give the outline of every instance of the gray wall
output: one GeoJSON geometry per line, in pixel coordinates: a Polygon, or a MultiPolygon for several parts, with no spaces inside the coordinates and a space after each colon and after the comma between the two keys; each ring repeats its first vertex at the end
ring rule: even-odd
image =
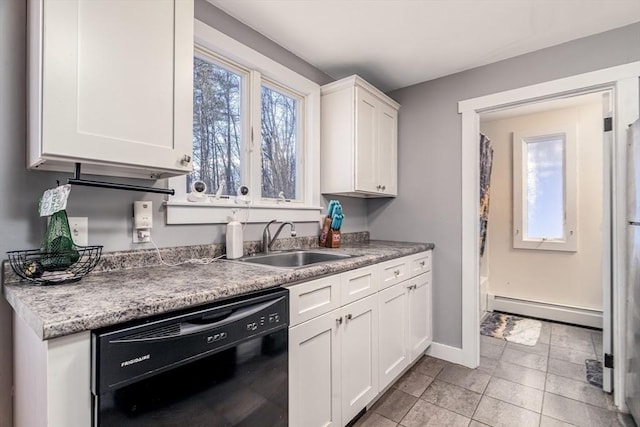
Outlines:
{"type": "MultiPolygon", "coordinates": [[[[56,185],[56,179],[65,182],[69,174],[26,171],[25,165],[26,114],[26,0],[0,0],[0,153],[0,195],[0,259],[5,258],[6,251],[39,247],[46,223],[39,218],[36,209],[38,200],[44,190],[56,185]]],[[[85,187],[73,187],[68,206],[68,215],[89,217],[89,244],[103,244],[106,251],[137,249],[145,246],[131,244],[131,214],[133,200],[153,200],[156,213],[152,235],[157,244],[163,247],[222,242],[224,238],[224,225],[168,226],[164,224],[163,196],[114,190],[92,189],[85,187]]],[[[332,79],[294,55],[202,0],[196,0],[196,16],[244,43],[321,84],[332,81],[332,79]]],[[[11,389],[12,379],[11,310],[4,298],[0,298],[0,427],[11,427],[11,389]]],[[[367,230],[367,213],[365,200],[342,200],[347,216],[344,228],[346,232],[367,230]]],[[[258,240],[263,224],[249,225],[245,231],[245,240],[258,240]]],[[[318,224],[303,224],[297,227],[300,236],[318,234],[318,224]]],[[[113,180],[150,185],[154,183],[131,180],[113,180]]]]}
{"type": "Polygon", "coordinates": [[[399,197],[391,201],[369,201],[369,228],[372,238],[417,241],[430,241],[436,244],[434,256],[434,341],[456,347],[461,347],[462,336],[461,289],[461,274],[465,267],[461,263],[461,118],[457,111],[458,101],[640,60],[640,22],[633,25],[581,39],[521,56],[391,92],[389,95],[402,104],[399,117],[399,197]]]}

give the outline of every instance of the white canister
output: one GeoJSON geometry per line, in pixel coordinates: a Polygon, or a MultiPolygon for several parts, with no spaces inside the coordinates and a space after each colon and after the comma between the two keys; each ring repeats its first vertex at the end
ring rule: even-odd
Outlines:
{"type": "Polygon", "coordinates": [[[227,224],[226,231],[226,255],[227,259],[234,259],[239,258],[243,256],[243,247],[242,224],[236,220],[232,220],[227,224]]]}

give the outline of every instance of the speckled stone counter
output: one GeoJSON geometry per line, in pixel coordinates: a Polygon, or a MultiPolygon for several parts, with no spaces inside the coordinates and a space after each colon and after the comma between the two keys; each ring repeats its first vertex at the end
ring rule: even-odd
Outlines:
{"type": "MultiPolygon", "coordinates": [[[[79,282],[52,286],[35,286],[8,279],[5,271],[4,295],[15,311],[35,332],[42,339],[48,339],[120,323],[126,321],[207,303],[220,299],[254,291],[311,279],[329,274],[333,274],[431,249],[434,244],[428,244],[382,241],[371,241],[366,243],[351,243],[339,249],[318,249],[347,253],[355,257],[292,270],[252,265],[235,261],[217,260],[209,264],[184,264],[172,267],[157,265],[136,268],[118,269],[111,263],[111,267],[92,272],[79,282]]],[[[136,251],[151,259],[154,251],[136,251]]],[[[200,256],[214,256],[216,253],[204,255],[201,247],[196,253],[200,256]]]]}

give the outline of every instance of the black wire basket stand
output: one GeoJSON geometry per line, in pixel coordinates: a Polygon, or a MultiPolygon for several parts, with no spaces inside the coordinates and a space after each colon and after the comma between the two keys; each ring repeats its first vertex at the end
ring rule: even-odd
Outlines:
{"type": "Polygon", "coordinates": [[[96,265],[100,259],[103,246],[76,246],[73,251],[45,252],[39,249],[23,250],[11,251],[7,252],[9,261],[13,271],[21,278],[36,285],[50,285],[74,282],[78,281],[92,270],[96,265]],[[45,268],[43,265],[50,265],[61,259],[73,259],[74,261],[63,267],[53,268],[49,267],[45,268]]]}

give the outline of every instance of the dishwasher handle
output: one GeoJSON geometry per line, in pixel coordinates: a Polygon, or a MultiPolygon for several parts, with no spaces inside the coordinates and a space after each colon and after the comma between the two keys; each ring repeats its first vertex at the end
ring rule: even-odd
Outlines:
{"type": "Polygon", "coordinates": [[[241,308],[237,310],[227,310],[233,312],[221,320],[217,320],[221,316],[215,316],[213,322],[203,323],[203,319],[207,319],[207,315],[203,316],[199,319],[193,319],[186,321],[180,323],[180,336],[190,335],[213,329],[230,324],[251,316],[270,307],[275,305],[286,298],[283,297],[262,303],[241,308]]]}

